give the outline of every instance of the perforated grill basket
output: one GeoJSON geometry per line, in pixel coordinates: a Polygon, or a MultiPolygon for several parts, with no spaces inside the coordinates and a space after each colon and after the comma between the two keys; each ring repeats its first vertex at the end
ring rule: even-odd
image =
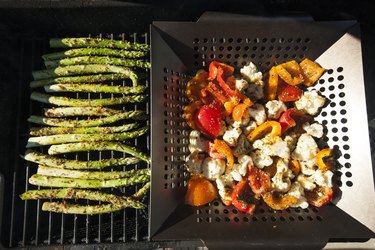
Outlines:
{"type": "Polygon", "coordinates": [[[151,139],[152,173],[150,234],[153,240],[183,240],[202,241],[209,247],[215,248],[228,247],[236,250],[240,247],[261,249],[282,248],[322,248],[328,241],[345,240],[363,240],[374,237],[375,219],[373,211],[375,207],[374,186],[369,144],[362,64],[359,24],[354,21],[326,22],[316,22],[308,20],[264,19],[256,19],[240,16],[210,19],[206,16],[196,23],[182,22],[154,22],[151,28],[152,58],[152,126],[151,139]],[[216,60],[224,62],[239,68],[250,61],[254,62],[262,72],[266,72],[273,65],[293,59],[300,61],[304,58],[315,60],[328,70],[313,88],[317,90],[329,100],[327,105],[316,119],[325,126],[327,137],[322,139],[332,148],[336,148],[339,152],[338,167],[333,179],[335,192],[333,203],[318,209],[311,206],[307,209],[291,208],[284,211],[274,211],[265,206],[259,206],[252,216],[236,210],[233,206],[225,206],[218,200],[205,206],[194,208],[183,204],[188,175],[184,167],[184,158],[189,153],[187,148],[189,129],[182,118],[182,108],[187,102],[184,93],[187,81],[198,69],[207,68],[210,61],[216,60]]]}

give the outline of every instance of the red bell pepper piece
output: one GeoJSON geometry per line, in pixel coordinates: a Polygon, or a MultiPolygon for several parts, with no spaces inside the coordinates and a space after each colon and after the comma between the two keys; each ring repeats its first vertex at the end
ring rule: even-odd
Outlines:
{"type": "Polygon", "coordinates": [[[232,66],[222,63],[216,61],[212,61],[209,66],[209,71],[208,80],[215,80],[218,74],[218,69],[219,67],[222,68],[223,72],[223,77],[225,77],[225,78],[233,74],[234,73],[234,69],[232,66]]]}
{"type": "Polygon", "coordinates": [[[261,170],[254,166],[250,165],[249,166],[249,173],[248,178],[252,191],[257,195],[261,195],[268,191],[268,190],[271,186],[271,182],[270,177],[266,172],[261,170]]]}
{"type": "Polygon", "coordinates": [[[333,197],[333,189],[330,187],[323,187],[317,186],[314,190],[310,191],[307,191],[306,189],[305,195],[307,199],[308,203],[316,207],[320,207],[327,203],[331,201],[333,197]]]}
{"type": "Polygon", "coordinates": [[[215,98],[223,104],[228,101],[229,101],[229,98],[225,92],[216,84],[212,82],[209,82],[208,86],[206,88],[215,98]]]}
{"type": "Polygon", "coordinates": [[[280,123],[282,129],[282,133],[283,133],[288,129],[295,126],[296,124],[296,123],[292,116],[302,116],[304,115],[302,112],[292,108],[293,109],[289,109],[284,112],[279,119],[279,123],[280,123]]]}
{"type": "Polygon", "coordinates": [[[243,180],[237,184],[232,192],[231,199],[232,197],[232,204],[239,210],[246,213],[251,214],[252,214],[255,209],[254,194],[251,189],[247,180],[243,180]]]}
{"type": "Polygon", "coordinates": [[[199,108],[194,117],[194,120],[196,125],[202,133],[208,137],[212,138],[216,138],[219,134],[221,127],[222,113],[221,109],[221,105],[216,103],[217,102],[214,102],[209,105],[203,105],[203,106],[199,108]]]}
{"type": "Polygon", "coordinates": [[[285,102],[295,101],[299,99],[303,93],[303,91],[297,86],[293,86],[286,83],[281,80],[280,80],[278,84],[277,91],[279,100],[285,102]]]}

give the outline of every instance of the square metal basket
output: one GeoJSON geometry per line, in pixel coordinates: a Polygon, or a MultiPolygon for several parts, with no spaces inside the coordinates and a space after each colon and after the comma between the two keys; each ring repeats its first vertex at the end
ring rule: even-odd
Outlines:
{"type": "Polygon", "coordinates": [[[375,215],[373,211],[375,207],[374,184],[368,132],[359,25],[356,21],[315,22],[310,20],[267,19],[254,19],[249,17],[220,15],[213,18],[206,16],[197,22],[154,22],[151,28],[152,63],[151,94],[151,122],[152,186],[151,190],[150,235],[153,240],[183,240],[202,241],[210,248],[235,248],[276,249],[287,248],[321,248],[329,241],[363,241],[375,236],[375,215]],[[225,206],[218,200],[204,206],[196,208],[184,205],[184,197],[188,176],[184,166],[184,159],[188,152],[187,148],[189,129],[182,117],[182,109],[187,101],[184,94],[187,81],[199,68],[207,68],[210,61],[215,60],[225,62],[238,68],[250,61],[254,62],[263,73],[273,65],[293,59],[300,61],[306,57],[315,60],[328,70],[314,87],[330,101],[316,119],[325,126],[327,137],[322,139],[330,146],[337,149],[340,155],[334,177],[335,196],[332,203],[319,209],[311,206],[307,209],[293,208],[282,211],[275,211],[265,206],[259,206],[253,215],[244,214],[231,206],[225,206]]]}

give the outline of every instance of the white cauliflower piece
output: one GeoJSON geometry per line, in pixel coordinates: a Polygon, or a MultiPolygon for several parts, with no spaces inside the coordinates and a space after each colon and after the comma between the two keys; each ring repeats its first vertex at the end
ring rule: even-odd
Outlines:
{"type": "Polygon", "coordinates": [[[266,120],[266,115],[264,106],[260,104],[255,104],[249,108],[249,113],[250,117],[251,117],[256,121],[257,125],[263,124],[266,120]]]}
{"type": "Polygon", "coordinates": [[[297,180],[302,187],[306,190],[310,190],[309,191],[313,190],[316,186],[315,182],[314,184],[315,179],[314,176],[307,176],[303,174],[301,174],[297,176],[297,180]]]}
{"type": "Polygon", "coordinates": [[[227,172],[232,175],[232,178],[236,181],[242,181],[244,176],[247,174],[247,164],[234,164],[232,168],[227,172]]]}
{"type": "Polygon", "coordinates": [[[232,200],[231,197],[231,193],[234,186],[235,185],[233,181],[232,176],[231,174],[225,174],[216,179],[216,184],[218,191],[219,195],[221,198],[224,204],[230,204],[232,200]]]}
{"type": "Polygon", "coordinates": [[[278,119],[283,112],[287,110],[287,108],[285,104],[281,101],[277,100],[271,100],[273,101],[268,101],[265,105],[268,111],[268,118],[273,119],[278,119]]]}
{"type": "Polygon", "coordinates": [[[255,121],[249,121],[249,123],[245,126],[242,127],[242,131],[244,135],[245,134],[246,136],[250,134],[252,131],[256,129],[257,125],[255,121]]]}
{"type": "Polygon", "coordinates": [[[249,85],[247,81],[244,79],[236,79],[235,82],[235,88],[241,92],[242,91],[247,89],[249,85]]]}
{"type": "Polygon", "coordinates": [[[230,146],[233,147],[237,145],[237,143],[238,139],[242,132],[240,128],[233,127],[235,128],[230,129],[225,132],[223,136],[223,140],[230,146]]]}
{"type": "Polygon", "coordinates": [[[302,161],[306,161],[310,160],[315,157],[319,149],[314,139],[309,134],[305,133],[300,136],[297,143],[296,149],[294,150],[292,154],[292,158],[298,160],[302,161]]]}
{"type": "Polygon", "coordinates": [[[256,66],[251,62],[249,62],[249,63],[240,69],[241,76],[242,75],[245,79],[246,81],[251,82],[253,83],[261,80],[262,78],[262,74],[261,72],[257,70],[256,66]]]}
{"type": "Polygon", "coordinates": [[[185,164],[188,172],[195,174],[201,174],[202,172],[202,164],[204,159],[204,155],[199,153],[196,151],[195,151],[189,155],[185,158],[185,164]]]}
{"type": "Polygon", "coordinates": [[[315,183],[319,185],[319,186],[326,187],[332,187],[332,182],[333,172],[329,170],[325,171],[318,170],[313,174],[314,180],[315,178],[315,183]]]}
{"type": "Polygon", "coordinates": [[[276,165],[277,169],[276,173],[272,178],[272,188],[277,191],[283,192],[287,192],[290,188],[291,184],[291,180],[290,179],[294,177],[293,173],[292,172],[288,167],[288,163],[286,160],[280,159],[279,158],[276,165]]]}
{"type": "Polygon", "coordinates": [[[257,82],[249,84],[249,85],[246,91],[246,95],[252,99],[253,100],[258,100],[263,98],[264,96],[264,82],[262,81],[257,81],[257,82]]]}
{"type": "Polygon", "coordinates": [[[274,137],[267,136],[263,138],[258,140],[256,140],[253,144],[253,148],[259,149],[264,153],[270,156],[277,156],[285,159],[289,159],[290,157],[290,151],[288,147],[287,142],[283,141],[281,137],[278,136],[274,137]]]}
{"type": "Polygon", "coordinates": [[[298,135],[294,133],[290,133],[288,134],[284,137],[284,141],[286,142],[288,147],[290,150],[291,153],[295,148],[298,140],[298,135]]]}
{"type": "Polygon", "coordinates": [[[317,167],[316,166],[316,160],[317,159],[313,158],[307,161],[299,161],[301,170],[302,173],[306,175],[313,175],[315,172],[317,167]]]}
{"type": "Polygon", "coordinates": [[[208,150],[208,141],[201,137],[201,133],[197,130],[192,130],[189,135],[189,144],[188,146],[189,150],[191,153],[196,152],[204,152],[208,150]]]}
{"type": "Polygon", "coordinates": [[[310,125],[311,124],[307,123],[308,122],[304,123],[302,127],[306,132],[308,134],[312,136],[317,138],[321,138],[323,135],[323,127],[322,125],[318,123],[314,123],[310,125]]]}
{"type": "Polygon", "coordinates": [[[295,101],[295,105],[297,109],[301,110],[311,115],[315,115],[317,114],[319,109],[323,106],[325,102],[325,98],[319,95],[317,91],[315,90],[310,90],[312,91],[307,91],[303,94],[299,100],[295,101]]]}
{"type": "Polygon", "coordinates": [[[227,130],[226,125],[227,124],[223,121],[221,121],[221,125],[220,130],[218,135],[220,136],[224,135],[225,131],[227,130]]]}
{"type": "Polygon", "coordinates": [[[249,165],[254,165],[253,162],[252,158],[248,155],[241,155],[239,156],[238,157],[238,162],[241,164],[246,166],[247,167],[249,165]]]}
{"type": "Polygon", "coordinates": [[[298,181],[292,183],[290,189],[287,194],[291,196],[292,196],[296,197],[297,201],[296,204],[292,205],[292,207],[299,207],[303,209],[307,208],[309,205],[306,198],[305,197],[304,190],[298,181]]]}
{"type": "Polygon", "coordinates": [[[221,159],[216,159],[209,157],[208,157],[203,161],[202,166],[203,175],[208,179],[211,180],[215,180],[222,175],[225,171],[225,161],[221,159]]]}
{"type": "Polygon", "coordinates": [[[253,160],[255,166],[261,169],[265,167],[266,166],[270,166],[273,162],[272,158],[268,155],[262,152],[264,151],[260,150],[256,150],[252,152],[251,153],[251,157],[253,160]]]}
{"type": "Polygon", "coordinates": [[[237,157],[241,156],[239,155],[247,154],[250,150],[250,142],[249,142],[244,134],[241,134],[238,139],[238,141],[237,146],[232,149],[233,155],[237,157]]]}

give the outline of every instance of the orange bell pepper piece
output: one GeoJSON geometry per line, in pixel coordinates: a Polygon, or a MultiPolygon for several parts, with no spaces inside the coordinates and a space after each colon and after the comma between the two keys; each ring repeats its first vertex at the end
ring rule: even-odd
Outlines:
{"type": "Polygon", "coordinates": [[[291,160],[290,159],[288,166],[291,171],[292,171],[295,176],[297,176],[300,172],[301,169],[300,164],[298,160],[293,160],[295,159],[291,160]]]}
{"type": "Polygon", "coordinates": [[[215,151],[222,155],[225,155],[225,157],[227,161],[227,165],[228,167],[232,167],[234,163],[234,157],[231,149],[224,140],[215,139],[214,141],[213,148],[215,151]]]}
{"type": "Polygon", "coordinates": [[[306,58],[299,64],[301,68],[304,79],[303,85],[310,86],[314,84],[322,75],[325,71],[326,70],[317,64],[317,63],[306,58]]]}
{"type": "Polygon", "coordinates": [[[183,114],[182,116],[186,121],[189,127],[190,127],[193,129],[197,129],[194,119],[194,115],[195,113],[202,105],[201,101],[194,101],[188,105],[183,107],[183,114]]]}
{"type": "Polygon", "coordinates": [[[188,99],[192,102],[199,100],[201,90],[206,87],[207,83],[207,72],[203,70],[199,70],[195,76],[189,81],[188,82],[186,88],[186,95],[188,99]]]}
{"type": "Polygon", "coordinates": [[[331,167],[331,166],[327,161],[327,164],[324,160],[325,158],[330,157],[332,153],[332,149],[331,148],[328,148],[321,150],[317,153],[316,158],[316,162],[319,169],[323,171],[329,170],[331,167]]]}
{"type": "Polygon", "coordinates": [[[239,100],[234,99],[229,101],[228,101],[224,103],[225,115],[228,116],[232,113],[234,108],[238,105],[239,101],[239,100]]]}
{"type": "Polygon", "coordinates": [[[235,121],[237,121],[241,122],[246,110],[253,104],[249,98],[246,98],[243,103],[238,104],[238,105],[233,108],[232,116],[235,121]]]}
{"type": "Polygon", "coordinates": [[[208,180],[204,178],[197,176],[193,176],[188,180],[187,191],[185,197],[185,203],[189,205],[196,206],[200,206],[208,203],[214,200],[217,196],[217,190],[215,186],[208,180]]]}
{"type": "Polygon", "coordinates": [[[278,72],[279,77],[287,83],[291,85],[296,85],[301,84],[304,80],[300,66],[295,60],[293,60],[276,66],[277,74],[278,72]]]}
{"type": "Polygon", "coordinates": [[[259,126],[248,135],[248,140],[252,142],[263,137],[270,132],[271,136],[280,136],[281,134],[281,126],[279,122],[273,121],[267,121],[259,126]]]}
{"type": "Polygon", "coordinates": [[[278,87],[278,83],[279,79],[277,71],[275,66],[271,68],[271,69],[269,72],[269,77],[266,89],[266,96],[268,101],[274,100],[276,97],[278,87]]]}
{"type": "Polygon", "coordinates": [[[282,210],[286,209],[291,206],[297,203],[297,198],[293,196],[284,194],[283,196],[282,194],[275,192],[270,192],[263,194],[262,197],[266,204],[270,207],[275,210],[282,210]]]}
{"type": "Polygon", "coordinates": [[[212,61],[209,66],[209,71],[208,80],[212,80],[216,79],[217,75],[219,74],[218,69],[221,68],[222,68],[222,74],[226,77],[233,74],[234,72],[234,67],[231,66],[224,63],[221,63],[216,61],[212,61]]]}

